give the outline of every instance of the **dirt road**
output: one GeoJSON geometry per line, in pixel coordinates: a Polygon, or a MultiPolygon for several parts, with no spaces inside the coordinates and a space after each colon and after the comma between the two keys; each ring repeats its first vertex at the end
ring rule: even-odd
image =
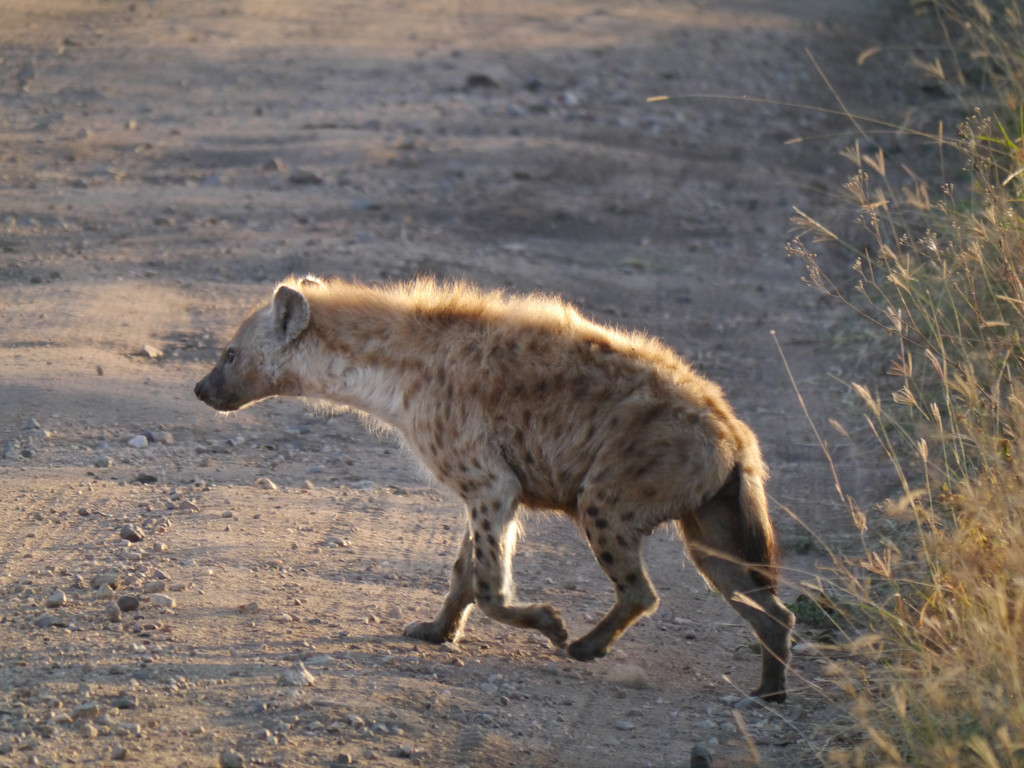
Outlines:
{"type": "MultiPolygon", "coordinates": [[[[781,0],[453,2],[449,0],[217,0],[8,0],[0,15],[0,765],[137,765],[406,766],[684,766],[699,742],[723,765],[815,765],[822,679],[814,653],[797,652],[792,702],[774,710],[743,710],[740,726],[729,705],[757,682],[758,658],[745,624],[699,580],[670,535],[656,533],[647,555],[663,606],[623,638],[612,657],[584,666],[558,656],[542,639],[474,617],[459,647],[428,647],[400,636],[407,621],[431,616],[440,603],[460,532],[459,504],[429,483],[389,437],[368,434],[355,416],[313,414],[300,403],[273,402],[221,419],[190,392],[244,312],[288,273],[340,274],[370,281],[429,274],[464,277],[489,286],[563,293],[597,319],[658,334],[720,382],[760,436],[773,472],[772,496],[830,538],[845,535],[846,516],[770,337],[775,329],[815,415],[824,420],[844,408],[832,375],[853,376],[834,345],[857,337],[841,314],[800,283],[801,266],[784,258],[792,207],[815,210],[850,170],[839,156],[844,121],[772,102],[835,106],[811,56],[854,108],[904,98],[894,73],[907,54],[890,48],[897,3],[781,0]],[[884,49],[858,66],[857,55],[875,45],[884,49]]],[[[612,590],[575,531],[561,519],[532,519],[515,565],[522,596],[559,605],[576,637],[611,604],[612,590]]],[[[780,528],[791,566],[813,567],[810,538],[781,511],[780,528]]],[[[850,446],[831,434],[852,493],[876,482],[850,446]]]]}

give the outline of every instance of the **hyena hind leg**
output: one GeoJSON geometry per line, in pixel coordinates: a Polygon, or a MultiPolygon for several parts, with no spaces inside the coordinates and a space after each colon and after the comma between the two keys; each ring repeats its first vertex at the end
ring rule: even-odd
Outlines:
{"type": "Polygon", "coordinates": [[[646,572],[642,558],[642,546],[644,535],[638,531],[614,532],[600,510],[595,506],[589,506],[583,518],[583,527],[592,550],[599,563],[614,585],[616,594],[616,603],[592,630],[569,646],[567,655],[581,662],[605,656],[612,643],[640,618],[656,611],[659,600],[657,594],[646,572]]]}
{"type": "Polygon", "coordinates": [[[473,581],[473,542],[471,530],[467,528],[452,570],[449,589],[442,607],[437,616],[431,621],[412,622],[403,630],[406,636],[438,644],[457,640],[470,610],[475,596],[473,581]]]}
{"type": "Polygon", "coordinates": [[[761,682],[752,694],[767,701],[782,702],[786,700],[786,674],[790,656],[790,633],[794,623],[794,616],[778,598],[772,575],[764,576],[741,559],[743,549],[739,540],[742,511],[737,497],[723,494],[712,499],[695,514],[678,521],[692,559],[708,581],[751,626],[762,647],[761,682]]]}

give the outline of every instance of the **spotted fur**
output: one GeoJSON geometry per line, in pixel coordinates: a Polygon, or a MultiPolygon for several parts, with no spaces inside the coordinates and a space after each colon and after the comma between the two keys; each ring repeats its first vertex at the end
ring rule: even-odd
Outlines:
{"type": "Polygon", "coordinates": [[[752,626],[763,647],[761,684],[754,694],[783,701],[792,615],[776,597],[776,547],[764,492],[766,471],[755,434],[735,415],[718,386],[699,375],[666,345],[645,335],[611,329],[583,318],[571,305],[552,297],[485,292],[466,284],[428,281],[373,287],[336,279],[292,278],[278,286],[270,303],[254,312],[241,326],[212,371],[194,387],[198,397],[218,410],[231,411],[271,396],[301,396],[359,409],[397,431],[425,467],[466,502],[467,524],[444,603],[434,620],[410,624],[405,634],[435,643],[457,638],[473,603],[495,620],[540,631],[559,647],[567,645],[567,627],[553,606],[516,603],[511,570],[520,505],[562,511],[577,523],[616,590],[616,605],[588,634],[568,645],[568,655],[581,661],[600,657],[629,626],[656,609],[659,600],[642,563],[642,543],[658,524],[674,520],[699,571],[752,626]]]}

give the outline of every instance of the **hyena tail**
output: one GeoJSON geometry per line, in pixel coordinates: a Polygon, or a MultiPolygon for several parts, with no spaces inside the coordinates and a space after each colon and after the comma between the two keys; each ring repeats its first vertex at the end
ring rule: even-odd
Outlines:
{"type": "Polygon", "coordinates": [[[738,503],[739,509],[738,532],[740,556],[750,565],[750,572],[754,579],[774,592],[778,583],[778,551],[764,487],[765,475],[762,462],[758,459],[752,467],[741,462],[733,472],[739,475],[738,503]]]}
{"type": "Polygon", "coordinates": [[[723,486],[695,512],[684,516],[677,522],[697,565],[706,576],[711,576],[706,566],[719,565],[711,570],[726,570],[731,578],[775,593],[778,583],[778,556],[774,532],[770,518],[764,486],[766,472],[759,456],[742,457],[732,470],[723,486]]]}

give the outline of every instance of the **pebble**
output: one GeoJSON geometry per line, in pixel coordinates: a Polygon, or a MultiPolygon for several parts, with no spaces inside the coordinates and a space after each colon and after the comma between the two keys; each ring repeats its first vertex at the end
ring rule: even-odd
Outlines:
{"type": "Polygon", "coordinates": [[[133,709],[138,708],[139,700],[137,695],[125,692],[121,694],[112,701],[113,706],[119,709],[133,709]]]}
{"type": "Polygon", "coordinates": [[[164,592],[166,588],[166,583],[163,581],[155,580],[144,583],[143,592],[149,594],[164,592]]]}
{"type": "Polygon", "coordinates": [[[100,454],[94,458],[93,466],[99,468],[109,468],[114,466],[114,462],[112,458],[106,455],[100,454]]]}
{"type": "Polygon", "coordinates": [[[96,589],[102,586],[107,586],[115,589],[120,580],[120,576],[118,573],[109,571],[93,575],[90,581],[90,584],[92,588],[96,589]]]}
{"type": "Polygon", "coordinates": [[[615,723],[615,726],[618,730],[629,731],[635,730],[637,726],[633,721],[627,720],[620,720],[615,723]]]}
{"type": "Polygon", "coordinates": [[[353,212],[374,211],[381,209],[381,207],[379,203],[372,199],[367,198],[364,198],[353,201],[348,208],[353,212]]]}
{"type": "Polygon", "coordinates": [[[152,599],[152,603],[154,606],[171,609],[176,608],[176,601],[168,595],[162,594],[155,594],[152,599]]]}
{"type": "Polygon", "coordinates": [[[99,599],[103,599],[108,600],[112,599],[115,593],[113,588],[108,584],[101,584],[95,591],[95,596],[99,599]]]}
{"type": "Polygon", "coordinates": [[[67,622],[51,614],[45,612],[37,618],[34,623],[36,627],[45,629],[54,626],[62,627],[67,626],[67,622]]]}
{"type": "Polygon", "coordinates": [[[104,611],[107,620],[112,623],[120,621],[121,611],[116,602],[112,601],[106,604],[104,611]]]}
{"type": "Polygon", "coordinates": [[[130,523],[124,525],[120,530],[120,536],[121,538],[130,542],[139,542],[145,538],[145,533],[139,526],[130,523]]]}
{"type": "Polygon", "coordinates": [[[306,668],[302,661],[296,662],[294,666],[283,671],[279,679],[280,684],[292,686],[310,686],[314,684],[316,679],[306,668]]]}
{"type": "Polygon", "coordinates": [[[85,720],[93,720],[100,716],[102,709],[99,703],[95,702],[86,702],[76,706],[72,709],[71,716],[74,721],[85,720]]]}
{"type": "Polygon", "coordinates": [[[89,739],[94,739],[98,737],[99,731],[92,722],[86,721],[79,726],[79,732],[82,737],[89,739]]]}
{"type": "Polygon", "coordinates": [[[708,749],[701,745],[696,745],[691,749],[690,758],[690,768],[711,768],[713,761],[712,755],[708,749]]]}
{"type": "Polygon", "coordinates": [[[278,487],[276,483],[269,478],[265,477],[260,477],[254,482],[254,486],[260,488],[271,490],[276,490],[278,487]]]}
{"type": "Polygon", "coordinates": [[[638,689],[647,688],[651,686],[651,682],[645,671],[640,666],[633,664],[620,663],[611,667],[606,674],[606,681],[610,683],[638,689]]]}
{"type": "Polygon", "coordinates": [[[124,595],[119,598],[118,599],[116,604],[121,612],[127,612],[136,611],[140,605],[140,599],[134,595],[124,595]]]}
{"type": "Polygon", "coordinates": [[[111,759],[117,761],[124,761],[128,759],[129,755],[128,749],[122,745],[115,746],[111,754],[111,759]]]}
{"type": "Polygon", "coordinates": [[[232,749],[224,749],[219,756],[219,762],[220,768],[244,768],[245,764],[244,757],[240,754],[232,749]]]}
{"type": "Polygon", "coordinates": [[[145,435],[136,435],[129,439],[127,443],[129,447],[140,449],[148,446],[149,442],[145,435]]]}
{"type": "Polygon", "coordinates": [[[175,442],[173,433],[165,430],[150,430],[145,433],[145,435],[150,443],[157,443],[165,445],[170,445],[175,442]]]}
{"type": "Polygon", "coordinates": [[[144,344],[138,354],[141,356],[153,359],[159,358],[163,356],[163,351],[158,347],[148,344],[144,344]]]}
{"type": "Polygon", "coordinates": [[[67,596],[63,591],[57,590],[47,597],[45,601],[45,607],[52,608],[64,606],[67,602],[67,596]]]}
{"type": "Polygon", "coordinates": [[[313,171],[302,169],[295,169],[288,175],[288,181],[293,184],[300,185],[318,185],[323,183],[324,179],[322,175],[313,171]]]}

